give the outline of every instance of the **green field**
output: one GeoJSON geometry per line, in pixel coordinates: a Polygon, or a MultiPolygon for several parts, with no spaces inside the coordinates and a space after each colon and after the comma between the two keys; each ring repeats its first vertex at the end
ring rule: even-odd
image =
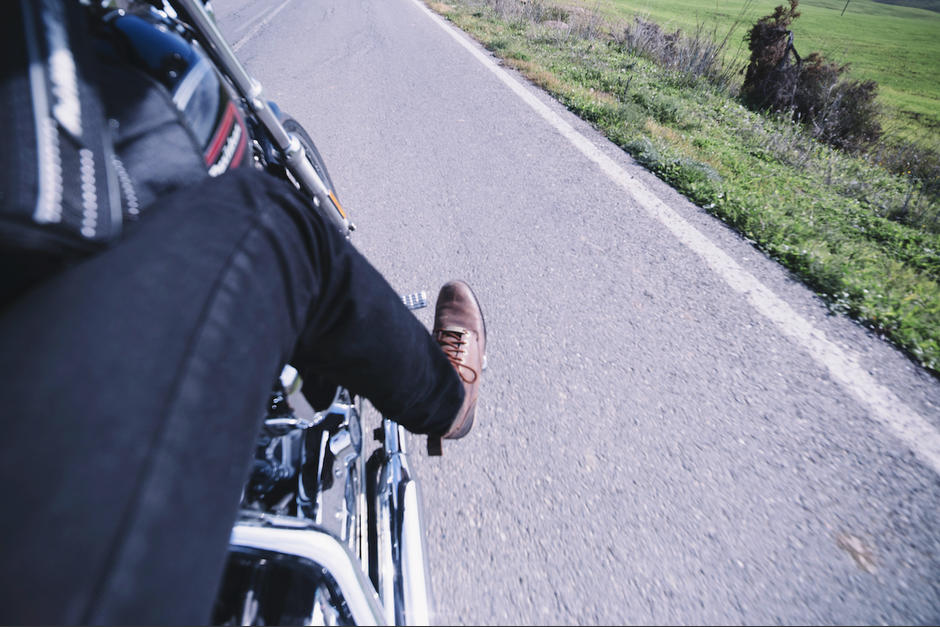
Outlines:
{"type": "MultiPolygon", "coordinates": [[[[892,4],[867,0],[850,0],[844,15],[839,15],[846,6],[845,0],[800,0],[802,16],[793,23],[796,50],[804,57],[815,51],[822,52],[829,60],[850,64],[850,76],[859,79],[872,79],[878,82],[880,100],[886,109],[886,130],[901,132],[934,146],[940,143],[940,0],[892,0],[892,4]],[[932,10],[907,5],[929,6],[932,10]]],[[[637,13],[663,26],[690,32],[700,25],[710,31],[714,28],[722,38],[736,21],[741,20],[733,36],[729,54],[737,53],[741,66],[747,62],[747,52],[742,40],[748,28],[759,18],[772,12],[783,0],[563,0],[557,4],[596,10],[608,17],[630,18],[637,13]]]]}

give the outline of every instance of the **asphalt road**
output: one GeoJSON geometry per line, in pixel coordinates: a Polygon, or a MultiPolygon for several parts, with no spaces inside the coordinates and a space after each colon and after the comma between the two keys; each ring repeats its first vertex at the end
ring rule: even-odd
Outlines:
{"type": "Polygon", "coordinates": [[[532,87],[515,90],[412,0],[215,0],[223,30],[270,97],[300,120],[318,143],[343,201],[360,227],[353,240],[398,289],[431,291],[450,278],[463,277],[475,287],[487,317],[489,356],[477,425],[465,441],[446,442],[443,458],[426,458],[421,440],[414,438],[415,468],[424,489],[432,576],[439,623],[940,623],[940,385],[883,341],[846,319],[830,315],[819,300],[753,247],[633,163],[631,159],[532,87]]]}

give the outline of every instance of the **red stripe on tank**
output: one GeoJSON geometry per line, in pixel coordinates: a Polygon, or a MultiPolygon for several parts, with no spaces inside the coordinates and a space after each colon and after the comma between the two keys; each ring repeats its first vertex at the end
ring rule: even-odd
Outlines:
{"type": "Polygon", "coordinates": [[[206,164],[210,165],[215,162],[219,155],[232,127],[236,112],[234,104],[229,102],[220,125],[206,153],[205,158],[206,164]]]}

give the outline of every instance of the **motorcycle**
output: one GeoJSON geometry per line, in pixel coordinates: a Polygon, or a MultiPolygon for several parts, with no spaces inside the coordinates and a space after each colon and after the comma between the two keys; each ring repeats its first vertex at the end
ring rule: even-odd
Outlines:
{"type": "MultiPolygon", "coordinates": [[[[287,364],[276,384],[258,441],[252,474],[242,493],[239,518],[231,532],[228,563],[212,616],[215,624],[428,624],[431,607],[419,488],[409,466],[403,428],[388,417],[374,433],[377,444],[370,455],[363,430],[360,400],[343,388],[336,389],[329,407],[302,417],[292,406],[292,395],[303,385],[294,369],[287,364]]],[[[320,153],[302,126],[265,99],[261,85],[248,74],[217,27],[210,3],[199,0],[132,1],[119,8],[105,1],[103,20],[140,66],[166,87],[192,133],[203,145],[206,168],[213,177],[233,167],[256,167],[284,177],[309,197],[314,207],[348,238],[354,228],[339,201],[320,153]]],[[[404,303],[413,310],[427,305],[424,292],[403,297],[404,303]]]]}

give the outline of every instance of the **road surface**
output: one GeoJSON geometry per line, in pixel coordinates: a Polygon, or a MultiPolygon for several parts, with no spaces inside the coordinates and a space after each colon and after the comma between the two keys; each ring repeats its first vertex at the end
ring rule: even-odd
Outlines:
{"type": "MultiPolygon", "coordinates": [[[[486,311],[489,357],[476,428],[463,442],[446,442],[443,458],[426,458],[420,438],[411,441],[424,494],[437,622],[491,624],[560,623],[938,623],[940,614],[940,384],[883,341],[843,317],[832,316],[814,295],[756,249],[632,162],[630,158],[516,75],[499,68],[479,47],[410,0],[216,0],[221,27],[269,96],[304,124],[318,143],[343,201],[359,227],[354,242],[401,292],[435,288],[452,277],[472,283],[486,311]]],[[[431,312],[418,314],[430,326],[431,312]]]]}

